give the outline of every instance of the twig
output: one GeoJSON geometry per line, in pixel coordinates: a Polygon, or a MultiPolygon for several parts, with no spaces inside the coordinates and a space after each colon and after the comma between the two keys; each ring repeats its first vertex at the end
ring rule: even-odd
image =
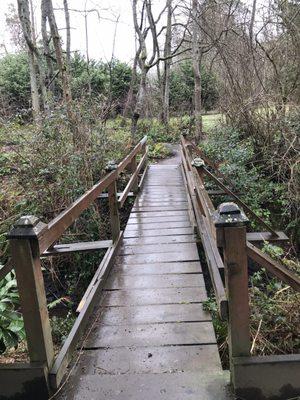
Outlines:
{"type": "Polygon", "coordinates": [[[254,354],[253,353],[255,347],[255,344],[261,328],[262,322],[262,318],[259,323],[258,328],[253,341],[252,344],[250,352],[250,354],[254,354]]]}

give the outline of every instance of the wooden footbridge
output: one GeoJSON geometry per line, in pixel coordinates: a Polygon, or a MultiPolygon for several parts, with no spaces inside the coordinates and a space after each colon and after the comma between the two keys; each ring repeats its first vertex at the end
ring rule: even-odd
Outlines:
{"type": "Polygon", "coordinates": [[[250,258],[296,290],[300,290],[300,279],[260,251],[259,245],[263,240],[282,241],[287,239],[284,233],[274,231],[234,194],[234,184],[192,143],[182,136],[180,149],[181,157],[177,164],[147,165],[146,137],[119,164],[109,163],[107,175],[86,193],[47,225],[32,216],[22,217],[9,234],[12,259],[0,272],[0,279],[15,268],[26,332],[30,363],[24,364],[0,365],[0,399],[61,399],[138,400],[142,399],[165,400],[222,400],[234,398],[233,391],[239,398],[261,400],[270,398],[285,399],[299,395],[300,356],[296,355],[254,357],[250,355],[250,344],[248,284],[248,262],[250,258]],[[77,309],[78,317],[69,335],[58,354],[54,353],[41,266],[41,257],[52,257],[76,251],[96,251],[103,248],[107,250],[77,309]],[[67,244],[58,243],[64,233],[93,201],[109,201],[112,240],[67,244]],[[211,317],[203,308],[208,288],[214,294],[221,319],[228,320],[230,363],[230,372],[222,370],[211,317]],[[119,209],[123,207],[128,196],[136,196],[124,233],[120,231],[119,209]],[[118,194],[117,179],[127,168],[132,174],[124,190],[118,194]],[[264,232],[247,232],[246,227],[248,220],[245,213],[256,220],[264,228],[264,232]],[[216,210],[217,198],[229,195],[235,202],[221,203],[216,210]],[[206,179],[210,179],[220,189],[208,191],[205,187],[206,179]],[[205,261],[201,267],[198,251],[200,245],[204,251],[205,261]]]}

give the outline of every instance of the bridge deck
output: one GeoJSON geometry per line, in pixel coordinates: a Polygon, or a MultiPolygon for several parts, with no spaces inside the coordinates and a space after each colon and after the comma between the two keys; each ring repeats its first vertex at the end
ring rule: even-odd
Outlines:
{"type": "Polygon", "coordinates": [[[202,309],[202,302],[207,298],[205,286],[194,235],[189,218],[187,197],[181,170],[179,165],[151,165],[148,170],[142,191],[137,197],[124,233],[124,237],[114,266],[108,279],[101,301],[101,313],[85,345],[80,361],[67,384],[62,397],[68,399],[139,400],[143,399],[184,400],[217,400],[227,399],[226,388],[227,378],[222,371],[214,332],[210,316],[202,309]]]}

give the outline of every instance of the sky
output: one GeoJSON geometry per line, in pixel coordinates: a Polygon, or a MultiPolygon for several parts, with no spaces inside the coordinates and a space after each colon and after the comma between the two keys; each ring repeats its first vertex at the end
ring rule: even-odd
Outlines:
{"type": "MultiPolygon", "coordinates": [[[[88,14],[87,20],[89,43],[89,52],[90,58],[106,60],[111,60],[115,31],[116,28],[116,36],[114,56],[122,61],[131,62],[134,56],[135,48],[134,32],[132,20],[131,4],[131,0],[69,0],[69,9],[84,10],[86,5],[86,10],[95,9],[99,10],[99,16],[95,11],[88,14]],[[119,15],[119,20],[117,27],[115,22],[119,15]]],[[[86,52],[84,15],[78,12],[70,11],[71,27],[71,51],[79,50],[84,55],[86,52]]],[[[4,44],[9,52],[14,51],[11,41],[9,31],[6,27],[5,19],[5,15],[8,11],[9,4],[14,4],[17,9],[17,0],[0,0],[0,44],[4,44]]],[[[65,27],[63,10],[57,10],[55,13],[63,41],[65,34],[64,27],[65,27]]],[[[40,37],[40,0],[33,0],[38,37],[40,37]]],[[[54,8],[63,8],[63,0],[53,0],[54,8]]],[[[4,50],[1,50],[2,55],[4,50]]]]}

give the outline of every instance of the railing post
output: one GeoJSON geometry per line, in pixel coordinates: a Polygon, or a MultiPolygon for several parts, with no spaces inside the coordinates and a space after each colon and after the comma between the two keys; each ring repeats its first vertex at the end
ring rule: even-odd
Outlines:
{"type": "Polygon", "coordinates": [[[249,302],[248,289],[248,273],[246,243],[246,226],[248,219],[235,203],[230,202],[223,203],[219,206],[215,216],[215,222],[218,246],[223,248],[225,271],[225,282],[228,300],[229,322],[228,320],[229,349],[231,376],[232,381],[234,384],[234,378],[233,357],[248,356],[250,353],[249,302]]]}
{"type": "MultiPolygon", "coordinates": [[[[113,242],[117,241],[119,237],[120,233],[120,222],[118,206],[117,189],[117,184],[115,179],[108,187],[108,199],[110,214],[110,219],[112,238],[113,242]]],[[[106,171],[110,172],[116,170],[118,165],[112,162],[107,165],[106,170],[106,171]]]]}
{"type": "Polygon", "coordinates": [[[40,260],[39,241],[39,237],[47,226],[34,216],[23,216],[14,226],[9,234],[12,262],[15,270],[20,301],[21,309],[23,317],[29,354],[31,362],[35,362],[46,363],[48,369],[53,362],[54,354],[51,330],[49,318],[43,277],[40,260]]]}

